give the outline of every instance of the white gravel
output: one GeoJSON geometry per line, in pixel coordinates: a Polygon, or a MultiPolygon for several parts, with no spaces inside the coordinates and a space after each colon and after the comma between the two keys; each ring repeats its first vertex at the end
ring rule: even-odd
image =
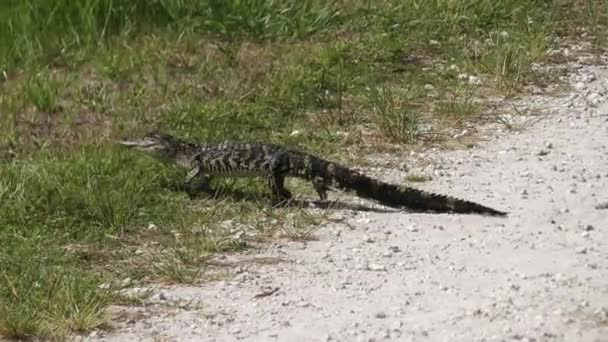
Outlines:
{"type": "MultiPolygon", "coordinates": [[[[116,308],[120,314],[113,324],[114,330],[92,332],[84,340],[127,341],[177,340],[182,341],[580,341],[608,341],[608,211],[599,206],[608,201],[608,73],[605,67],[580,64],[570,77],[571,93],[558,98],[542,95],[535,95],[518,100],[516,104],[529,106],[528,118],[512,117],[526,123],[526,129],[513,132],[500,129],[501,125],[490,124],[480,131],[487,137],[474,148],[447,152],[427,152],[424,157],[442,166],[434,169],[432,181],[416,185],[423,188],[480,202],[511,213],[506,219],[472,215],[418,214],[399,212],[343,212],[350,225],[331,223],[318,230],[318,241],[298,242],[281,241],[267,246],[265,250],[224,258],[239,261],[243,264],[233,279],[199,285],[156,288],[144,307],[116,308]],[[255,263],[261,257],[277,257],[277,263],[255,263]]],[[[403,180],[404,172],[396,171],[380,177],[397,183],[403,180]]]]}

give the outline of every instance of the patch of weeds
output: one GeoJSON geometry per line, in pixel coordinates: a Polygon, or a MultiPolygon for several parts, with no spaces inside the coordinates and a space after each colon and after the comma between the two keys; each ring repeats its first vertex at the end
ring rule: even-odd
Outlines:
{"type": "Polygon", "coordinates": [[[49,324],[57,326],[64,326],[63,330],[66,332],[80,332],[87,331],[101,326],[106,322],[105,309],[112,301],[113,293],[101,288],[99,280],[94,278],[88,281],[85,277],[69,275],[63,275],[63,279],[56,277],[50,277],[52,286],[48,290],[48,295],[49,301],[47,304],[46,311],[43,315],[49,324]]]}
{"type": "MultiPolygon", "coordinates": [[[[56,254],[53,263],[41,257],[36,257],[26,252],[31,246],[11,246],[16,249],[9,255],[5,254],[1,255],[2,265],[0,272],[0,294],[3,299],[0,303],[0,333],[6,337],[23,338],[38,336],[62,336],[68,333],[85,331],[99,327],[106,322],[105,307],[112,301],[113,292],[100,287],[101,279],[87,275],[70,263],[59,266],[55,262],[63,259],[56,254]]],[[[49,247],[46,247],[46,255],[50,257],[49,247]]],[[[50,251],[61,252],[51,247],[50,251]]]]}
{"type": "Polygon", "coordinates": [[[290,240],[295,241],[314,241],[319,239],[314,235],[317,229],[311,226],[295,226],[291,227],[287,226],[282,226],[282,231],[283,233],[278,236],[284,237],[290,240]]]}
{"type": "MultiPolygon", "coordinates": [[[[182,209],[182,213],[176,216],[173,224],[159,232],[162,236],[154,235],[156,242],[147,247],[147,252],[152,269],[147,273],[147,277],[174,283],[194,283],[202,280],[206,264],[213,254],[220,252],[238,251],[247,247],[246,241],[234,238],[234,230],[246,226],[255,212],[257,202],[230,203],[229,199],[208,199],[213,202],[202,206],[196,200],[188,206],[182,209]],[[160,238],[162,244],[158,243],[160,238]]],[[[152,237],[141,237],[149,241],[152,237]]]]}
{"type": "Polygon", "coordinates": [[[192,231],[182,231],[184,232],[173,231],[171,235],[172,239],[164,244],[164,249],[158,252],[154,258],[153,265],[155,272],[155,277],[159,277],[169,282],[184,283],[192,284],[200,280],[206,262],[214,249],[214,242],[208,237],[192,231]]]}
{"type": "Polygon", "coordinates": [[[53,113],[60,110],[58,104],[60,97],[60,93],[64,87],[64,83],[56,79],[50,72],[43,70],[38,73],[33,75],[28,78],[24,86],[24,93],[28,102],[34,105],[37,110],[48,113],[53,113]]]}
{"type": "Polygon", "coordinates": [[[315,214],[310,213],[305,209],[299,206],[296,200],[285,208],[265,211],[266,221],[270,228],[268,231],[272,234],[278,234],[279,237],[284,237],[294,241],[309,241],[318,239],[314,235],[320,224],[324,221],[326,217],[325,213],[315,214]]]}
{"type": "Polygon", "coordinates": [[[370,88],[367,97],[372,109],[372,119],[378,127],[379,130],[390,140],[394,142],[406,144],[415,144],[424,133],[424,122],[421,114],[419,111],[422,92],[420,86],[413,86],[396,92],[389,86],[386,85],[379,88],[374,87],[370,88]]]}
{"type": "Polygon", "coordinates": [[[106,320],[102,310],[115,299],[109,295],[114,286],[101,286],[105,283],[113,284],[115,279],[160,279],[190,283],[200,280],[208,258],[214,253],[244,249],[245,243],[232,239],[231,224],[219,225],[231,218],[235,223],[244,224],[258,211],[256,203],[235,203],[230,200],[218,201],[211,206],[201,208],[198,201],[188,201],[182,193],[170,193],[163,185],[184,175],[153,160],[117,149],[100,149],[84,148],[64,155],[39,153],[28,163],[17,162],[0,164],[0,201],[5,204],[0,209],[0,292],[0,332],[7,336],[53,336],[96,328],[106,320]],[[95,275],[104,273],[105,279],[95,275]]]}
{"type": "Polygon", "coordinates": [[[24,61],[32,63],[42,60],[53,60],[67,62],[82,50],[88,50],[93,54],[117,37],[122,42],[140,32],[158,30],[172,31],[180,33],[210,33],[228,37],[243,36],[261,40],[284,37],[306,37],[316,33],[326,32],[339,17],[338,9],[332,4],[316,0],[291,0],[287,1],[259,0],[241,1],[237,0],[217,1],[204,1],[192,3],[178,2],[152,2],[140,0],[132,1],[127,4],[120,4],[110,0],[80,0],[76,1],[60,0],[48,4],[32,0],[23,0],[0,5],[0,33],[0,48],[0,68],[10,68],[24,61]]]}
{"type": "Polygon", "coordinates": [[[493,118],[495,118],[495,122],[501,125],[507,130],[511,131],[512,130],[517,130],[516,125],[517,124],[513,123],[513,119],[511,115],[499,114],[498,114],[493,118]]]}
{"type": "Polygon", "coordinates": [[[178,103],[160,116],[160,125],[171,128],[177,135],[209,141],[232,140],[239,141],[248,140],[259,140],[270,141],[268,132],[274,130],[281,132],[289,132],[289,128],[293,127],[294,122],[289,120],[293,115],[261,103],[239,103],[238,101],[218,100],[204,104],[178,103]]]}
{"type": "Polygon", "coordinates": [[[138,201],[143,197],[142,189],[147,186],[142,183],[137,183],[129,176],[124,167],[126,156],[113,156],[87,152],[59,159],[50,159],[40,155],[36,163],[17,163],[3,167],[2,185],[6,191],[1,194],[2,202],[10,204],[0,208],[3,223],[11,225],[29,222],[36,223],[51,224],[66,232],[70,231],[67,227],[77,228],[72,231],[77,234],[80,218],[84,224],[91,223],[100,228],[116,228],[127,222],[137,214],[138,201]],[[114,185],[130,191],[120,192],[110,191],[114,185]]]}
{"type": "Polygon", "coordinates": [[[528,34],[521,36],[517,36],[516,33],[512,34],[507,31],[490,33],[485,41],[485,50],[479,63],[483,71],[492,75],[500,89],[507,93],[511,93],[526,81],[530,79],[532,71],[531,67],[533,63],[539,59],[545,54],[549,47],[546,33],[528,34]]]}
{"type": "Polygon", "coordinates": [[[0,137],[0,146],[7,144],[13,143],[17,138],[18,117],[19,107],[17,96],[11,93],[2,91],[0,95],[0,110],[4,113],[0,119],[0,128],[3,133],[0,137]]]}
{"type": "Polygon", "coordinates": [[[138,306],[143,304],[154,292],[154,289],[149,288],[144,291],[139,291],[135,293],[117,293],[115,294],[113,303],[118,305],[131,306],[138,306]]]}
{"type": "Polygon", "coordinates": [[[560,0],[556,2],[555,16],[557,23],[556,31],[562,36],[566,36],[589,39],[598,47],[602,48],[608,38],[608,7],[603,0],[560,0]]]}
{"type": "Polygon", "coordinates": [[[171,283],[193,284],[200,280],[202,271],[200,267],[186,265],[176,259],[168,257],[164,257],[163,260],[154,264],[154,272],[163,279],[171,283]]]}
{"type": "Polygon", "coordinates": [[[109,85],[105,84],[98,84],[94,85],[89,85],[79,88],[76,95],[76,99],[82,104],[86,106],[90,111],[104,114],[110,112],[113,106],[113,95],[109,85]]]}
{"type": "Polygon", "coordinates": [[[587,19],[582,26],[586,27],[592,36],[592,40],[595,45],[599,47],[604,46],[608,39],[608,6],[602,1],[593,0],[591,1],[577,1],[578,4],[582,3],[584,7],[585,18],[587,19]]]}
{"type": "Polygon", "coordinates": [[[506,130],[513,131],[521,131],[531,126],[541,119],[537,116],[530,113],[528,108],[521,109],[514,105],[511,105],[512,113],[508,114],[498,114],[493,116],[494,122],[499,124],[503,126],[506,130]],[[516,118],[526,118],[523,120],[519,120],[516,118]]]}
{"type": "Polygon", "coordinates": [[[270,0],[259,0],[247,1],[230,0],[226,1],[210,1],[201,6],[200,13],[204,13],[199,20],[196,20],[193,24],[207,30],[229,35],[240,34],[249,35],[259,39],[281,36],[304,37],[317,32],[326,30],[338,15],[337,9],[324,1],[308,0],[290,0],[277,2],[270,0]]]}
{"type": "Polygon", "coordinates": [[[455,80],[449,83],[452,85],[441,91],[438,97],[442,100],[437,101],[434,108],[434,112],[438,117],[452,125],[457,125],[462,123],[473,115],[478,113],[481,108],[480,104],[475,102],[475,95],[477,86],[466,81],[455,80]]]}
{"type": "MultiPolygon", "coordinates": [[[[175,203],[162,198],[157,179],[167,174],[157,167],[154,172],[146,174],[143,164],[123,153],[113,153],[84,149],[64,156],[40,153],[27,162],[16,161],[0,164],[0,223],[0,304],[0,333],[9,336],[52,336],[69,332],[84,331],[97,327],[105,321],[103,310],[113,300],[108,292],[100,288],[103,278],[90,272],[76,253],[66,253],[65,247],[77,240],[102,247],[116,236],[123,237],[131,230],[150,221],[169,222],[175,213],[175,203]]],[[[104,255],[105,260],[112,262],[112,255],[104,255]]]]}
{"type": "Polygon", "coordinates": [[[138,74],[137,71],[142,69],[143,61],[137,57],[137,53],[134,51],[131,53],[126,53],[124,52],[118,53],[114,51],[110,51],[103,55],[103,58],[100,62],[100,66],[99,68],[102,73],[102,75],[116,82],[132,82],[134,76],[138,74]]]}

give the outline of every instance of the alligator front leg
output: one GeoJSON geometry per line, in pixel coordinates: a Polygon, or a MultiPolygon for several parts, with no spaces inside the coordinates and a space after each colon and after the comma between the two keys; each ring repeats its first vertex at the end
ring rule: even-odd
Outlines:
{"type": "Polygon", "coordinates": [[[328,197],[327,192],[328,188],[327,185],[322,177],[316,176],[318,177],[314,177],[312,181],[313,187],[319,196],[321,201],[325,201],[328,197]]]}
{"type": "Polygon", "coordinates": [[[194,166],[189,172],[184,182],[184,188],[190,199],[194,199],[197,195],[201,194],[205,194],[209,196],[213,196],[215,192],[213,188],[210,185],[210,176],[204,172],[200,166],[194,166]]]}

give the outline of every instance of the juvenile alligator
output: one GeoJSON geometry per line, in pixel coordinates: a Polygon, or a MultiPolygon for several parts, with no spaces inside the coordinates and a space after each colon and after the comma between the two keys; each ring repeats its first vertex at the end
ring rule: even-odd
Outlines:
{"type": "Polygon", "coordinates": [[[119,141],[121,145],[145,152],[159,159],[173,162],[190,170],[184,182],[185,190],[191,198],[200,193],[211,193],[210,180],[212,176],[253,177],[260,176],[266,178],[273,195],[274,201],[285,201],[293,196],[284,186],[285,177],[297,177],[310,181],[322,201],[327,199],[327,192],[331,187],[346,191],[354,191],[357,196],[368,199],[375,200],[384,205],[395,208],[407,208],[417,211],[426,211],[486,214],[505,217],[507,213],[472,202],[448,196],[431,193],[404,186],[389,184],[372,178],[339,164],[319,158],[313,155],[274,144],[256,143],[239,143],[199,144],[183,140],[154,130],[141,139],[119,141]]]}

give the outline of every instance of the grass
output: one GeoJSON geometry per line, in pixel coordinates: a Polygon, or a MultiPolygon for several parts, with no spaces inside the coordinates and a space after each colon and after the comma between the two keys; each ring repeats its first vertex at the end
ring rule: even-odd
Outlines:
{"type": "Polygon", "coordinates": [[[42,71],[42,72],[29,77],[24,86],[26,101],[34,105],[35,109],[40,112],[53,113],[57,112],[61,109],[58,106],[59,92],[65,85],[56,80],[46,71],[42,71]]]}
{"type": "Polygon", "coordinates": [[[64,268],[58,269],[50,265],[45,269],[29,265],[25,269],[20,266],[22,272],[19,278],[9,276],[10,266],[3,273],[4,281],[10,285],[10,293],[4,296],[0,308],[2,316],[2,323],[0,331],[4,336],[11,338],[23,338],[44,335],[62,335],[69,332],[82,332],[102,326],[105,322],[105,307],[111,303],[113,294],[106,290],[97,288],[98,280],[80,271],[70,272],[64,268]]]}
{"type": "MultiPolygon", "coordinates": [[[[111,140],[157,128],[183,136],[208,140],[261,140],[292,145],[338,160],[359,157],[386,143],[406,148],[437,138],[436,132],[474,121],[484,108],[481,98],[488,94],[516,95],[543,76],[531,66],[542,61],[557,37],[580,40],[581,36],[600,47],[607,35],[608,7],[600,0],[554,1],[420,1],[296,1],[244,0],[184,2],[170,1],[61,0],[57,1],[11,0],[0,3],[0,174],[0,334],[7,337],[58,337],[102,327],[107,319],[105,306],[126,301],[117,291],[128,284],[152,282],[200,282],[207,277],[205,265],[215,253],[237,252],[247,247],[249,241],[280,237],[298,240],[314,240],[314,228],[327,218],[304,208],[268,209],[264,203],[269,192],[261,180],[216,180],[225,193],[216,200],[189,201],[178,186],[185,172],[112,146],[111,140]]],[[[289,184],[298,193],[315,196],[309,185],[301,186],[289,184]]]]}
{"type": "Polygon", "coordinates": [[[470,79],[453,82],[443,89],[435,105],[434,112],[435,116],[450,125],[457,125],[466,121],[474,115],[479,113],[481,108],[480,104],[475,102],[476,85],[471,83],[470,79]]]}
{"type": "Polygon", "coordinates": [[[424,100],[422,90],[418,84],[408,87],[396,95],[391,87],[371,88],[368,95],[368,101],[372,107],[373,120],[381,134],[396,143],[412,144],[416,143],[424,132],[424,120],[419,109],[424,100]]]}

